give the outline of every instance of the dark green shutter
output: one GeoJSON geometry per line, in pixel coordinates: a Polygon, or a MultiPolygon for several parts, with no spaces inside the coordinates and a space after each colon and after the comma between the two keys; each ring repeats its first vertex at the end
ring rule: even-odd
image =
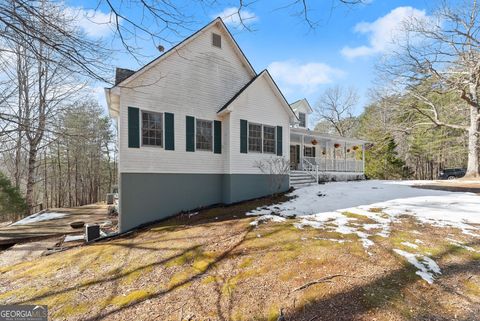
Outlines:
{"type": "Polygon", "coordinates": [[[194,152],[195,150],[195,118],[191,116],[186,116],[186,151],[189,152],[194,152]]]}
{"type": "Polygon", "coordinates": [[[283,131],[282,126],[277,126],[277,154],[278,156],[282,156],[283,154],[283,131]]]}
{"type": "Polygon", "coordinates": [[[242,120],[241,118],[240,123],[240,152],[243,153],[247,153],[247,139],[248,141],[247,130],[248,124],[246,120],[242,120]]]}
{"type": "Polygon", "coordinates": [[[214,120],[214,153],[219,154],[221,154],[222,134],[221,125],[221,121],[214,120]]]}
{"type": "Polygon", "coordinates": [[[140,132],[139,125],[140,127],[139,114],[139,108],[132,107],[128,107],[128,147],[131,148],[139,148],[140,146],[140,132]]]}
{"type": "Polygon", "coordinates": [[[316,150],[315,146],[312,146],[312,157],[316,157],[316,150]]]}
{"type": "Polygon", "coordinates": [[[166,113],[164,114],[165,118],[165,150],[173,150],[175,149],[174,144],[174,114],[170,113],[166,113]]]}

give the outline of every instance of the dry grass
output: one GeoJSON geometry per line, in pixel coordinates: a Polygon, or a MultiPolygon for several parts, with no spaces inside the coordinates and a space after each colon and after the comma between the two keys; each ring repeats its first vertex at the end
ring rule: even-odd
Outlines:
{"type": "MultiPolygon", "coordinates": [[[[248,224],[252,219],[242,215],[248,210],[262,204],[260,200],[230,207],[209,209],[190,218],[186,215],[172,219],[149,229],[142,230],[128,237],[77,248],[35,260],[0,269],[0,304],[26,303],[47,304],[53,320],[177,320],[190,318],[194,320],[276,320],[282,308],[288,320],[448,320],[452,319],[473,320],[480,314],[480,254],[451,244],[445,238],[453,237],[480,251],[479,240],[460,234],[458,230],[419,225],[408,217],[393,225],[391,238],[373,237],[372,256],[367,254],[355,235],[346,235],[315,229],[297,229],[292,225],[293,219],[283,223],[267,223],[255,228],[248,224]],[[393,248],[408,250],[401,242],[413,242],[420,240],[418,252],[430,254],[440,266],[443,274],[431,286],[417,276],[414,268],[392,252],[393,248]],[[327,282],[318,283],[298,291],[292,289],[334,273],[343,275],[327,282]],[[349,241],[342,243],[334,242],[327,239],[343,239],[349,241]]],[[[368,219],[350,214],[359,221],[368,223],[368,219]]]]}

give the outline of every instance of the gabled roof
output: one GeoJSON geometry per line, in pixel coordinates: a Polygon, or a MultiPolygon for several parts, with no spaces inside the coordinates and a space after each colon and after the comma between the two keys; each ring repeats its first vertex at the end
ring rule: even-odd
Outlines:
{"type": "Polygon", "coordinates": [[[273,79],[267,69],[265,69],[252,79],[233,96],[217,113],[223,113],[228,111],[232,111],[231,107],[233,102],[246,90],[259,79],[262,77],[266,77],[266,79],[270,82],[275,93],[279,98],[284,106],[285,110],[289,113],[291,118],[298,120],[298,118],[295,114],[291,107],[273,79]]]}
{"type": "Polygon", "coordinates": [[[262,72],[254,77],[244,86],[224,105],[221,109],[219,109],[217,113],[219,113],[228,108],[229,105],[234,102],[239,95],[246,89],[261,75],[262,75],[263,71],[262,72]]]}
{"type": "Polygon", "coordinates": [[[310,105],[307,99],[305,98],[304,98],[296,101],[289,105],[293,108],[292,109],[296,111],[302,105],[307,107],[311,114],[313,112],[313,108],[310,105]]]}
{"type": "Polygon", "coordinates": [[[216,25],[222,29],[228,37],[233,44],[233,48],[237,53],[241,61],[242,60],[252,76],[256,76],[256,73],[253,67],[226,26],[222,19],[218,17],[179,43],[168,50],[164,53],[147,64],[127,77],[117,84],[115,84],[112,88],[120,85],[124,85],[129,82],[136,78],[144,72],[148,70],[153,67],[166,58],[192,41],[200,35],[211,27],[216,25]]]}

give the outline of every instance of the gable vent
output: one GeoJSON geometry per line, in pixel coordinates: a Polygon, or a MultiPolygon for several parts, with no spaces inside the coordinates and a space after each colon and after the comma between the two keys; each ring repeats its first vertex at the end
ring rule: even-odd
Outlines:
{"type": "Polygon", "coordinates": [[[212,34],[212,45],[216,47],[221,48],[221,36],[219,34],[213,33],[212,34]]]}

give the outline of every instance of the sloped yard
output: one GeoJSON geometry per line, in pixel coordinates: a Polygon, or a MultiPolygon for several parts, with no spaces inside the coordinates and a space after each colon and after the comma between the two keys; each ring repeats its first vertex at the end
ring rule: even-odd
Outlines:
{"type": "Polygon", "coordinates": [[[54,320],[275,320],[283,313],[288,320],[477,320],[480,313],[480,197],[473,194],[416,189],[409,186],[374,182],[335,183],[296,190],[290,197],[259,200],[223,208],[215,208],[184,215],[124,237],[81,247],[0,269],[0,304],[26,303],[47,304],[54,320]]]}

